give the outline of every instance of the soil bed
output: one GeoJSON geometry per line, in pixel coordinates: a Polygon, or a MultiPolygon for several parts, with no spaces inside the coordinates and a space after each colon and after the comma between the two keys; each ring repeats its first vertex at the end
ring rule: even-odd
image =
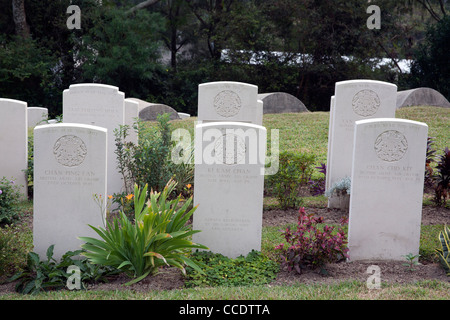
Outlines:
{"type": "MultiPolygon", "coordinates": [[[[288,285],[296,283],[310,283],[329,284],[349,280],[357,280],[365,282],[370,275],[367,270],[370,265],[380,266],[382,282],[390,284],[397,283],[411,283],[423,280],[429,280],[450,281],[450,277],[446,276],[442,267],[436,263],[427,263],[415,265],[412,272],[401,262],[366,261],[364,262],[344,262],[327,264],[325,268],[329,274],[324,276],[316,270],[308,270],[300,274],[284,270],[280,271],[277,277],[270,285],[288,285]]],[[[171,290],[184,288],[184,281],[180,270],[176,268],[162,268],[157,275],[150,277],[130,286],[124,286],[130,279],[122,274],[113,278],[107,283],[101,283],[89,286],[89,290],[132,290],[138,292],[143,292],[151,290],[171,290]]],[[[298,216],[298,210],[282,210],[275,209],[263,211],[263,226],[282,226],[288,224],[296,224],[298,216]]],[[[431,206],[424,206],[422,218],[422,225],[446,224],[450,223],[450,209],[431,206]]],[[[348,213],[341,210],[315,207],[306,208],[306,213],[324,217],[324,223],[338,224],[342,218],[348,217],[348,213]]],[[[14,283],[0,284],[0,294],[14,293],[14,283]]]]}

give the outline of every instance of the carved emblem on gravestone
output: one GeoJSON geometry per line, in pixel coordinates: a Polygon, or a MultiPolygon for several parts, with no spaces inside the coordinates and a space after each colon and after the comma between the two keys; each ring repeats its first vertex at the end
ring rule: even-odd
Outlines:
{"type": "Polygon", "coordinates": [[[57,161],[62,165],[68,167],[74,167],[80,165],[84,160],[87,154],[87,148],[83,140],[76,136],[72,135],[64,135],[57,140],[54,145],[53,149],[53,153],[57,161]]]}
{"type": "Polygon", "coordinates": [[[380,100],[376,92],[372,91],[373,90],[364,89],[355,94],[352,101],[352,107],[354,112],[359,115],[365,117],[371,116],[375,114],[380,106],[380,100]]]}
{"type": "Polygon", "coordinates": [[[375,142],[374,147],[377,155],[381,160],[389,162],[396,161],[400,160],[406,152],[408,148],[408,143],[405,136],[401,132],[394,130],[390,130],[382,133],[378,136],[375,142]]]}
{"type": "Polygon", "coordinates": [[[238,94],[233,91],[229,90],[225,90],[220,92],[215,96],[214,101],[214,107],[217,113],[221,116],[226,117],[230,117],[234,116],[240,112],[241,106],[241,100],[238,94]]]}
{"type": "Polygon", "coordinates": [[[244,139],[238,135],[230,133],[228,133],[216,140],[214,147],[214,152],[217,163],[222,164],[230,165],[241,164],[245,162],[246,145],[244,139]]]}

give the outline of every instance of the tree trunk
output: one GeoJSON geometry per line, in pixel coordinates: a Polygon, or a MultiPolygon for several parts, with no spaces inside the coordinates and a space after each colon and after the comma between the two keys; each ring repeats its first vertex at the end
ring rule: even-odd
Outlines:
{"type": "Polygon", "coordinates": [[[15,26],[16,34],[24,38],[29,38],[30,36],[30,30],[28,25],[26,21],[26,15],[25,11],[24,0],[12,0],[12,6],[13,18],[15,26]]]}

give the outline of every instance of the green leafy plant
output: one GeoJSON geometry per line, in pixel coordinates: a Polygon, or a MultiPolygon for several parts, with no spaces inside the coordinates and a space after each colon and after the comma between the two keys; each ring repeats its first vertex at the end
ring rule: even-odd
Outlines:
{"type": "Polygon", "coordinates": [[[447,146],[444,151],[444,154],[439,157],[436,168],[437,173],[435,176],[436,185],[435,188],[435,203],[439,206],[445,206],[449,194],[450,186],[450,151],[447,146]]]}
{"type": "Polygon", "coordinates": [[[64,254],[59,262],[53,258],[54,244],[47,249],[46,256],[47,260],[41,260],[38,254],[34,252],[29,252],[27,256],[27,265],[24,270],[17,273],[9,279],[10,282],[18,280],[15,289],[16,291],[23,294],[35,294],[43,291],[58,290],[65,288],[67,284],[67,280],[71,275],[66,272],[68,267],[74,265],[80,267],[80,281],[81,289],[85,289],[85,282],[106,281],[106,276],[114,273],[109,269],[91,265],[88,261],[74,258],[81,254],[83,250],[69,251],[64,254]]]}
{"type": "Polygon", "coordinates": [[[246,256],[241,256],[234,259],[229,258],[217,253],[213,253],[209,251],[204,251],[196,252],[192,255],[192,259],[202,266],[204,272],[200,273],[192,268],[187,268],[187,279],[185,282],[185,287],[204,286],[236,286],[259,285],[268,283],[275,279],[276,275],[279,271],[279,264],[257,251],[253,250],[246,256]]]}
{"type": "MultiPolygon", "coordinates": [[[[176,180],[177,184],[174,190],[178,193],[182,192],[185,185],[193,183],[193,174],[194,166],[189,163],[175,164],[171,159],[171,152],[174,142],[171,141],[171,128],[168,114],[158,115],[156,127],[145,128],[142,122],[137,122],[134,127],[138,134],[139,140],[139,144],[134,144],[126,140],[128,133],[131,128],[128,126],[122,126],[114,131],[115,136],[116,152],[118,163],[118,169],[122,176],[125,183],[125,193],[130,194],[135,183],[142,189],[146,184],[151,189],[158,191],[162,190],[170,179],[176,180]]],[[[193,154],[193,147],[190,151],[192,158],[193,154]]],[[[121,200],[117,197],[119,204],[121,200]]]]}
{"type": "Polygon", "coordinates": [[[118,218],[114,218],[111,224],[108,220],[106,229],[89,226],[100,236],[101,240],[90,237],[80,237],[81,240],[87,242],[81,246],[86,250],[84,254],[91,263],[113,267],[124,272],[133,279],[127,283],[129,285],[140,281],[146,277],[157,272],[160,267],[165,265],[177,267],[185,274],[185,264],[201,272],[202,271],[188,256],[192,249],[209,249],[201,244],[193,243],[189,238],[194,234],[201,231],[191,229],[187,223],[197,207],[188,210],[193,199],[191,197],[180,206],[181,195],[174,200],[168,200],[169,195],[175,187],[176,183],[171,179],[161,193],[151,191],[149,200],[146,204],[147,192],[147,185],[141,190],[136,184],[134,191],[134,223],[121,211],[118,218]]]}
{"type": "Polygon", "coordinates": [[[0,224],[10,224],[16,220],[19,212],[18,207],[20,200],[21,195],[19,190],[19,186],[15,184],[14,180],[9,180],[4,177],[0,181],[0,224]]]}
{"type": "Polygon", "coordinates": [[[439,260],[447,275],[448,276],[450,276],[450,229],[446,226],[445,226],[443,231],[440,232],[438,237],[440,242],[441,247],[436,249],[436,252],[439,258],[439,260]]]}
{"type": "Polygon", "coordinates": [[[272,191],[278,200],[279,204],[282,209],[299,207],[302,203],[302,199],[299,195],[300,187],[307,184],[312,174],[315,157],[314,155],[304,154],[295,154],[287,152],[282,152],[279,156],[279,169],[277,173],[268,177],[268,187],[272,189],[272,191]]]}
{"type": "Polygon", "coordinates": [[[402,264],[407,267],[409,271],[414,271],[414,270],[413,266],[418,264],[417,260],[420,256],[420,254],[416,255],[413,255],[412,253],[408,253],[410,254],[404,255],[404,256],[407,262],[407,263],[402,264]]]}
{"type": "Polygon", "coordinates": [[[325,225],[322,230],[317,226],[323,222],[323,217],[315,217],[311,214],[307,215],[304,208],[300,208],[297,226],[297,230],[292,232],[290,227],[286,228],[282,233],[288,245],[282,244],[278,245],[275,249],[280,251],[280,255],[282,266],[286,266],[290,272],[294,270],[298,273],[302,273],[302,270],[308,268],[312,269],[321,268],[321,273],[327,273],[323,267],[328,262],[336,262],[348,257],[348,253],[347,242],[345,233],[342,228],[334,232],[334,227],[325,225]]]}

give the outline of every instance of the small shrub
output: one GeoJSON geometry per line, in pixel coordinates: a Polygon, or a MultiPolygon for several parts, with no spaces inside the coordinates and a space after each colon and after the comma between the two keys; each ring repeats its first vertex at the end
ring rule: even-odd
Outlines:
{"type": "Polygon", "coordinates": [[[439,156],[437,163],[436,169],[437,173],[435,176],[435,181],[436,185],[435,188],[435,203],[439,206],[445,206],[447,198],[449,193],[450,183],[450,150],[446,147],[443,155],[439,156]]]}
{"type": "Polygon", "coordinates": [[[87,242],[81,246],[87,251],[83,255],[87,257],[91,263],[115,268],[124,272],[133,279],[126,284],[135,283],[158,271],[159,267],[165,265],[176,267],[185,272],[185,264],[201,272],[198,266],[187,257],[192,249],[209,249],[205,246],[191,242],[190,237],[199,231],[191,229],[187,223],[197,207],[188,210],[193,199],[191,197],[179,207],[181,196],[172,200],[168,200],[168,195],[174,190],[175,182],[170,180],[167,185],[161,193],[150,192],[150,199],[147,203],[147,185],[141,191],[136,184],[134,195],[134,220],[129,219],[121,210],[119,217],[114,217],[111,224],[108,220],[106,228],[90,227],[99,235],[102,240],[89,237],[79,237],[82,241],[87,242]]]}
{"type": "Polygon", "coordinates": [[[38,254],[29,251],[27,258],[27,265],[24,271],[17,272],[9,281],[18,281],[15,287],[16,292],[24,294],[36,294],[43,291],[58,290],[65,288],[68,280],[71,275],[66,272],[69,266],[74,265],[80,267],[80,289],[86,289],[85,282],[89,282],[106,281],[106,276],[115,273],[107,268],[102,268],[90,264],[86,259],[82,260],[73,258],[81,254],[83,250],[69,251],[64,254],[58,263],[53,257],[54,244],[47,249],[46,256],[47,260],[41,260],[38,254]]]}
{"type": "Polygon", "coordinates": [[[439,260],[447,275],[448,276],[450,276],[450,229],[446,226],[445,226],[443,231],[440,232],[438,237],[440,242],[441,247],[435,250],[439,258],[439,260]]]}
{"type": "Polygon", "coordinates": [[[325,196],[330,197],[334,194],[339,196],[340,195],[344,195],[348,194],[349,195],[351,191],[351,180],[349,177],[345,177],[340,180],[334,183],[333,184],[329,189],[325,191],[325,196]]]}
{"type": "Polygon", "coordinates": [[[325,263],[336,262],[348,257],[347,252],[348,252],[346,236],[342,228],[334,233],[334,227],[325,225],[321,231],[317,226],[323,222],[323,217],[314,217],[306,214],[304,208],[299,209],[299,215],[296,232],[292,232],[289,226],[282,233],[288,245],[282,244],[278,245],[275,249],[280,251],[282,266],[286,266],[290,272],[294,270],[298,273],[302,273],[302,269],[312,269],[321,268],[321,272],[327,273],[323,267],[325,263]]]}
{"type": "Polygon", "coordinates": [[[228,258],[220,254],[205,251],[193,253],[192,258],[195,262],[202,266],[204,273],[200,273],[191,268],[187,268],[187,279],[185,282],[185,287],[204,286],[238,286],[259,285],[269,283],[276,278],[279,268],[277,263],[264,256],[260,252],[252,250],[246,257],[242,256],[235,259],[228,258]]]}
{"type": "Polygon", "coordinates": [[[312,196],[324,195],[326,187],[325,185],[326,179],[326,164],[323,163],[318,167],[315,168],[320,170],[318,171],[324,175],[320,178],[315,180],[309,180],[309,184],[312,196]]]}
{"type": "Polygon", "coordinates": [[[313,167],[315,156],[306,154],[295,154],[287,152],[282,152],[279,156],[279,169],[277,173],[267,178],[268,186],[279,201],[279,204],[282,209],[299,207],[302,203],[302,199],[299,195],[299,190],[302,185],[307,185],[308,181],[309,181],[313,171],[313,167]]]}
{"type": "Polygon", "coordinates": [[[433,174],[433,169],[431,165],[435,161],[434,157],[435,157],[436,150],[433,147],[434,141],[432,137],[428,137],[427,140],[426,160],[425,165],[425,166],[424,187],[428,188],[433,187],[434,183],[433,174]]]}
{"type": "Polygon", "coordinates": [[[18,206],[21,196],[19,187],[15,184],[14,180],[9,180],[4,177],[0,180],[0,224],[8,224],[12,223],[17,219],[19,211],[18,206]]]}
{"type": "MultiPolygon", "coordinates": [[[[158,127],[144,128],[143,124],[139,122],[134,126],[134,130],[138,130],[139,142],[137,145],[126,141],[127,134],[131,128],[127,126],[122,126],[114,131],[116,144],[116,153],[118,161],[118,169],[121,174],[125,184],[125,194],[132,193],[134,184],[137,184],[141,189],[147,184],[149,189],[156,191],[161,191],[170,179],[176,180],[177,184],[174,190],[177,194],[183,191],[183,187],[193,183],[193,174],[194,166],[191,164],[175,164],[171,159],[171,151],[174,143],[171,139],[171,128],[168,114],[158,116],[158,127]]],[[[115,198],[120,205],[121,199],[120,195],[116,195],[115,198]]],[[[191,153],[193,157],[193,147],[191,153]]]]}

